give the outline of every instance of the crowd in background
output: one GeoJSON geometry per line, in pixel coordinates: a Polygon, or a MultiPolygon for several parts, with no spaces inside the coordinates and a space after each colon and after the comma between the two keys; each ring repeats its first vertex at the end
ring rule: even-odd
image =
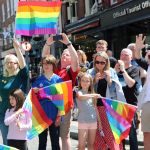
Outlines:
{"type": "MultiPolygon", "coordinates": [[[[61,33],[62,38],[60,41],[67,47],[62,54],[59,63],[56,63],[56,58],[51,54],[50,47],[55,42],[52,35],[47,39],[42,52],[42,61],[41,59],[42,74],[33,81],[31,86],[37,94],[39,89],[49,85],[65,81],[72,80],[74,92],[74,106],[73,111],[68,111],[62,118],[58,110],[50,100],[46,99],[40,99],[40,104],[48,116],[50,112],[56,112],[57,115],[54,119],[54,123],[45,130],[39,135],[39,143],[38,150],[46,150],[48,131],[51,139],[52,150],[71,150],[70,135],[70,127],[72,114],[76,113],[78,124],[78,141],[79,139],[78,150],[84,150],[87,143],[88,150],[101,150],[106,149],[117,150],[121,150],[125,149],[125,141],[124,139],[120,145],[116,143],[107,118],[106,109],[103,104],[101,97],[105,97],[128,103],[136,106],[138,105],[138,110],[135,114],[131,126],[129,136],[130,150],[138,150],[137,130],[139,126],[140,119],[139,117],[141,111],[141,122],[144,139],[144,149],[149,150],[150,146],[149,142],[150,138],[150,113],[149,109],[150,101],[150,95],[148,91],[150,87],[149,81],[150,73],[149,65],[150,63],[150,51],[147,52],[144,58],[142,55],[142,50],[145,46],[145,39],[146,37],[141,34],[136,36],[135,43],[131,43],[121,50],[120,57],[119,59],[114,58],[112,51],[107,49],[108,45],[107,41],[103,40],[96,41],[96,52],[93,56],[93,62],[88,62],[86,54],[83,50],[75,50],[72,44],[65,33],[61,33]],[[59,137],[61,137],[61,144],[59,141],[59,137]]],[[[32,126],[31,119],[27,120],[28,114],[23,112],[21,108],[25,99],[24,95],[28,93],[27,89],[29,74],[24,58],[22,54],[20,45],[16,39],[14,39],[14,47],[16,52],[16,56],[11,54],[5,56],[4,63],[4,74],[0,78],[0,131],[1,131],[4,144],[18,148],[22,150],[27,150],[27,138],[26,136],[27,132],[32,126]]]]}

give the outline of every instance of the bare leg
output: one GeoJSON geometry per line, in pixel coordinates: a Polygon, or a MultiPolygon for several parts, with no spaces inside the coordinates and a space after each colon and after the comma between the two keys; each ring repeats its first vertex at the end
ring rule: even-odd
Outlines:
{"type": "Polygon", "coordinates": [[[96,135],[96,129],[89,129],[88,132],[88,150],[94,150],[94,143],[96,135]]]}
{"type": "Polygon", "coordinates": [[[86,140],[87,140],[88,130],[86,129],[78,129],[78,143],[79,141],[78,148],[80,150],[85,150],[86,140]]]}

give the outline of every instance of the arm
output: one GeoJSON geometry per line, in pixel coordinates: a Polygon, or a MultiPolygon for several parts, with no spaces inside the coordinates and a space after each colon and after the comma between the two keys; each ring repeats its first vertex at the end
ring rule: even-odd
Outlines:
{"type": "Polygon", "coordinates": [[[100,98],[100,94],[81,94],[83,93],[79,91],[78,93],[77,91],[77,98],[80,100],[87,100],[89,98],[100,98]]]}
{"type": "Polygon", "coordinates": [[[14,47],[16,52],[19,63],[20,68],[23,69],[26,65],[26,64],[23,54],[22,54],[19,42],[15,39],[14,38],[13,45],[14,47]]]}
{"type": "Polygon", "coordinates": [[[122,60],[118,60],[119,65],[119,69],[122,73],[125,81],[129,88],[132,88],[134,86],[135,82],[135,80],[131,78],[128,74],[125,69],[124,62],[122,60]]]}
{"type": "Polygon", "coordinates": [[[52,34],[47,40],[43,48],[42,53],[42,57],[45,57],[46,55],[50,55],[50,46],[54,43],[52,34]]]}
{"type": "Polygon", "coordinates": [[[65,44],[66,46],[67,44],[67,47],[70,53],[71,59],[71,67],[74,73],[75,72],[78,70],[79,66],[79,62],[77,53],[72,44],[69,40],[66,34],[62,33],[63,40],[60,41],[65,44]]]}
{"type": "Polygon", "coordinates": [[[13,121],[17,120],[18,117],[20,113],[21,112],[23,111],[20,109],[16,112],[15,112],[12,114],[9,113],[11,112],[7,109],[5,116],[4,122],[6,126],[7,124],[7,126],[10,125],[13,121]]]}

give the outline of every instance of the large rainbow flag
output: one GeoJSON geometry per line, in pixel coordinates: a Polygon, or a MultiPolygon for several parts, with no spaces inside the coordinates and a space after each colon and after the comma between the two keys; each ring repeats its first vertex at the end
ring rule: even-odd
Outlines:
{"type": "Polygon", "coordinates": [[[33,2],[26,1],[28,2],[20,1],[18,3],[18,7],[16,15],[16,34],[18,35],[22,35],[29,36],[43,34],[56,34],[57,32],[57,28],[58,18],[61,8],[61,1],[59,0],[57,1],[48,2],[38,1],[31,1],[33,2]]]}
{"type": "Polygon", "coordinates": [[[42,98],[46,98],[50,100],[58,109],[61,113],[60,115],[63,115],[72,108],[73,104],[72,93],[72,82],[70,81],[66,81],[68,82],[63,82],[55,84],[53,84],[47,87],[45,87],[42,89],[40,89],[38,95],[34,93],[34,91],[32,88],[29,92],[23,106],[24,111],[27,111],[31,113],[32,115],[32,129],[28,131],[27,139],[32,139],[42,132],[52,124],[54,120],[53,118],[56,118],[57,116],[58,111],[54,111],[48,116],[45,112],[40,103],[40,99],[42,98]]]}
{"type": "Polygon", "coordinates": [[[104,105],[106,109],[106,113],[108,118],[108,121],[109,123],[113,134],[116,142],[118,144],[129,135],[129,133],[133,118],[136,111],[137,107],[126,103],[115,100],[104,98],[102,100],[104,105]]]}
{"type": "Polygon", "coordinates": [[[12,147],[0,144],[0,150],[19,150],[19,149],[12,147]]]}

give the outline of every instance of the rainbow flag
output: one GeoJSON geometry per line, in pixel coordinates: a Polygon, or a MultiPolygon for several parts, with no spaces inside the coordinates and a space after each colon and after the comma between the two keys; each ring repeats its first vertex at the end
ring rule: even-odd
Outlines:
{"type": "Polygon", "coordinates": [[[72,82],[71,80],[69,81],[63,82],[50,85],[50,86],[42,88],[41,90],[40,88],[38,95],[40,99],[45,98],[52,100],[52,101],[58,108],[61,113],[61,115],[63,115],[68,112],[70,111],[70,110],[73,106],[73,99],[72,86],[72,82]]]}
{"type": "MultiPolygon", "coordinates": [[[[36,95],[33,90],[32,88],[29,92],[27,97],[23,106],[23,108],[25,111],[29,111],[32,115],[32,129],[28,131],[27,136],[27,137],[29,140],[32,139],[42,132],[51,125],[53,121],[52,120],[52,119],[47,116],[39,102],[39,101],[36,95]]],[[[56,114],[55,114],[56,116],[58,115],[56,114]]]]}
{"type": "Polygon", "coordinates": [[[31,2],[27,1],[28,2],[20,1],[18,3],[18,7],[16,15],[16,34],[18,35],[22,35],[29,36],[43,34],[56,34],[57,32],[57,27],[58,17],[60,13],[61,7],[61,1],[59,0],[57,1],[48,2],[36,1],[31,2]]]}
{"type": "Polygon", "coordinates": [[[12,147],[0,144],[0,150],[19,150],[19,149],[12,147]]]}
{"type": "Polygon", "coordinates": [[[28,131],[27,137],[29,140],[32,139],[42,132],[52,124],[55,119],[57,115],[58,111],[55,111],[55,110],[48,115],[46,114],[39,101],[41,101],[38,99],[45,98],[50,99],[53,104],[60,110],[61,114],[62,115],[63,115],[71,109],[73,105],[72,90],[72,82],[70,81],[66,81],[68,82],[63,82],[55,84],[53,84],[40,90],[39,91],[38,95],[36,95],[32,88],[29,92],[23,106],[23,110],[26,111],[30,112],[31,115],[32,113],[32,129],[28,131]],[[65,112],[64,110],[65,108],[65,112]]]}
{"type": "Polygon", "coordinates": [[[106,109],[106,112],[110,126],[116,142],[117,144],[121,144],[119,143],[128,136],[132,122],[134,115],[136,111],[137,107],[126,103],[115,100],[104,98],[102,100],[104,105],[106,109]]]}

